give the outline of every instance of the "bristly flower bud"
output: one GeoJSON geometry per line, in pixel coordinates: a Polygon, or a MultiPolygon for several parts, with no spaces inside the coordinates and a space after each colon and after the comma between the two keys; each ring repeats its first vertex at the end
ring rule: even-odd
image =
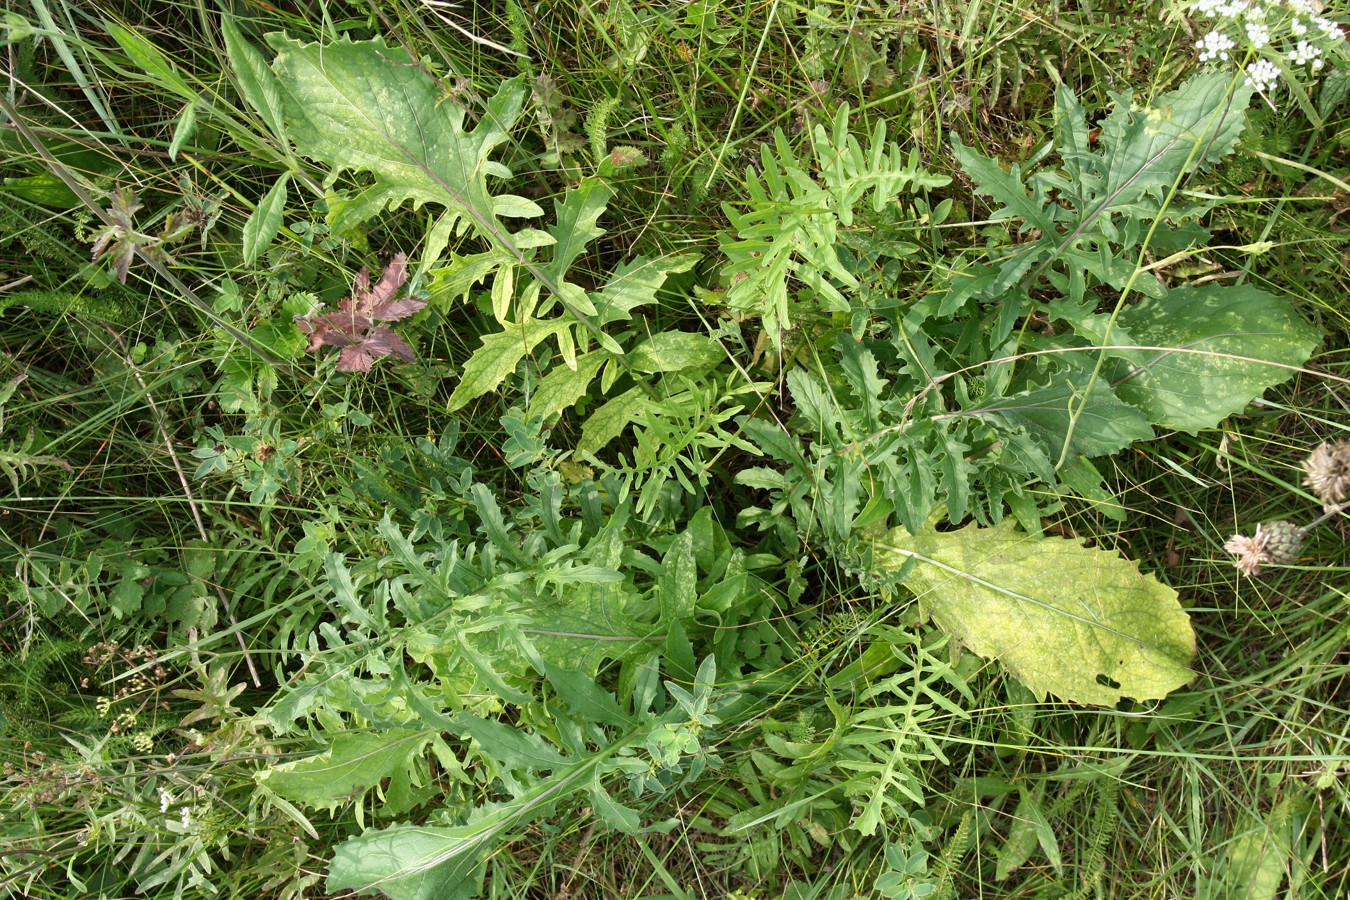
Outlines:
{"type": "Polygon", "coordinates": [[[1254,536],[1235,535],[1224,544],[1224,549],[1239,556],[1235,563],[1239,571],[1248,576],[1259,575],[1263,564],[1286,564],[1296,561],[1306,530],[1282,519],[1257,525],[1254,536]]]}
{"type": "Polygon", "coordinates": [[[1270,562],[1276,564],[1287,564],[1295,561],[1302,547],[1305,530],[1283,519],[1257,525],[1256,534],[1258,539],[1265,538],[1264,551],[1270,562]]]}
{"type": "Polygon", "coordinates": [[[1346,502],[1350,495],[1350,442],[1323,442],[1316,447],[1305,460],[1303,464],[1306,474],[1304,482],[1328,509],[1346,502]]]}

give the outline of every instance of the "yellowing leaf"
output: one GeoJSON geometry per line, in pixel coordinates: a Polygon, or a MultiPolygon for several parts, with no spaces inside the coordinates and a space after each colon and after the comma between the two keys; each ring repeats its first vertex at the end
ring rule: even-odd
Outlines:
{"type": "Polygon", "coordinates": [[[475,399],[497,388],[506,377],[511,374],[524,355],[540,342],[568,326],[567,321],[557,320],[540,321],[534,320],[521,325],[508,324],[505,331],[481,337],[482,345],[465,364],[462,379],[449,401],[448,410],[453,412],[475,399]]]}
{"type": "Polygon", "coordinates": [[[1006,521],[992,529],[972,525],[955,532],[924,531],[914,536],[899,527],[874,543],[879,564],[898,569],[908,558],[917,562],[905,582],[935,621],[978,655],[998,660],[1039,698],[1049,694],[1071,702],[1114,706],[1123,696],[1141,700],[1158,699],[1191,680],[1188,664],[1195,650],[1194,634],[1174,592],[1113,551],[1084,547],[1071,540],[1027,535],[1006,521]]]}

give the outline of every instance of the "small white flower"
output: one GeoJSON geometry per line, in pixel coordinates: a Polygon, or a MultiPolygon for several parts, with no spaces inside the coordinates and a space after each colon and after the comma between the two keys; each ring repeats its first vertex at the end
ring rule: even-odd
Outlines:
{"type": "Polygon", "coordinates": [[[1246,82],[1259,92],[1266,93],[1278,82],[1280,71],[1270,60],[1260,59],[1248,65],[1246,72],[1246,82]]]}
{"type": "Polygon", "coordinates": [[[1270,32],[1267,26],[1258,22],[1248,21],[1245,26],[1245,29],[1248,40],[1254,48],[1259,49],[1267,45],[1270,41],[1270,32]]]}
{"type": "Polygon", "coordinates": [[[1311,20],[1313,24],[1320,28],[1323,32],[1325,36],[1335,38],[1345,38],[1336,23],[1324,17],[1315,17],[1311,20]]]}
{"type": "Polygon", "coordinates": [[[172,795],[163,787],[159,788],[160,802],[160,807],[161,813],[166,812],[172,801],[172,795]]]}
{"type": "Polygon", "coordinates": [[[1313,62],[1319,58],[1322,54],[1322,50],[1311,44],[1306,40],[1300,40],[1294,49],[1289,55],[1291,62],[1300,65],[1313,62]]]}
{"type": "Polygon", "coordinates": [[[185,805],[182,810],[180,818],[181,824],[184,829],[190,828],[191,822],[191,807],[185,805]]]}
{"type": "Polygon", "coordinates": [[[1197,45],[1200,50],[1199,59],[1202,62],[1214,59],[1228,60],[1230,56],[1228,51],[1236,47],[1236,42],[1230,37],[1216,30],[1211,30],[1197,45]]]}

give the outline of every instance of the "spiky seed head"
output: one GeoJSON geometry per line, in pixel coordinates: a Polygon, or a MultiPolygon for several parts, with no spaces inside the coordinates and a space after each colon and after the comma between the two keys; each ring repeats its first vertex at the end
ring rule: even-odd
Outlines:
{"type": "Polygon", "coordinates": [[[1350,497],[1350,442],[1323,442],[1312,451],[1302,464],[1306,474],[1304,483],[1328,508],[1342,504],[1350,497]]]}
{"type": "Polygon", "coordinates": [[[1260,524],[1256,528],[1256,538],[1264,541],[1263,551],[1269,562],[1276,564],[1287,564],[1296,561],[1303,544],[1304,530],[1290,522],[1283,520],[1277,520],[1260,524]]]}

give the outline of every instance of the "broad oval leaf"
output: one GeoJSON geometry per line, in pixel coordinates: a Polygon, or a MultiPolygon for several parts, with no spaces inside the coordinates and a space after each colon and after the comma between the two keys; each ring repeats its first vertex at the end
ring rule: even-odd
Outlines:
{"type": "Polygon", "coordinates": [[[896,571],[910,558],[916,562],[904,581],[936,623],[980,656],[996,658],[1038,698],[1050,694],[1073,703],[1114,705],[1123,697],[1145,700],[1158,699],[1192,680],[1188,665],[1195,649],[1194,633],[1175,592],[1112,551],[1085,547],[1068,539],[1029,536],[1006,521],[993,529],[971,525],[952,533],[925,530],[916,536],[899,527],[873,543],[878,563],[896,571]]]}
{"type": "Polygon", "coordinates": [[[1135,343],[1156,349],[1110,351],[1118,360],[1110,372],[1118,397],[1140,408],[1157,425],[1193,433],[1216,425],[1226,416],[1241,411],[1266,389],[1287,380],[1308,358],[1320,338],[1318,330],[1303,320],[1287,301],[1249,285],[1212,285],[1176,288],[1159,300],[1148,298],[1121,312],[1118,321],[1135,343]]]}
{"type": "Polygon", "coordinates": [[[305,44],[275,33],[266,38],[278,52],[272,65],[281,87],[288,133],[300,153],[331,166],[334,180],[344,169],[369,172],[373,182],[331,215],[336,230],[354,226],[383,210],[410,200],[417,206],[428,202],[444,206],[448,212],[428,239],[427,255],[434,255],[465,222],[486,238],[510,245],[510,236],[497,215],[537,215],[542,211],[533,203],[490,194],[486,177],[506,177],[510,171],[489,158],[519,117],[526,92],[521,76],[502,83],[473,130],[464,129],[465,108],[441,101],[440,86],[400,47],[387,46],[382,39],[305,44]]]}

